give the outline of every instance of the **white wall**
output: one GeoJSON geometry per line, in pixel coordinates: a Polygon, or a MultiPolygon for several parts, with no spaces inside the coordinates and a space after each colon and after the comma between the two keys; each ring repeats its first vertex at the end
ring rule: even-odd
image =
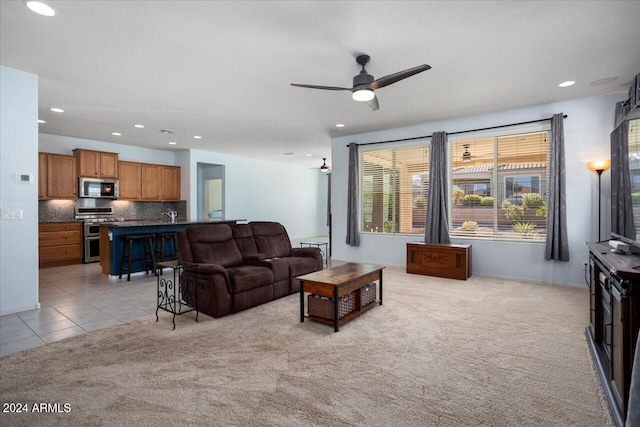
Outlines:
{"type": "Polygon", "coordinates": [[[282,223],[286,228],[290,238],[295,239],[327,234],[328,228],[320,226],[326,217],[326,194],[322,196],[318,194],[319,182],[324,174],[318,170],[288,165],[283,163],[265,161],[197,150],[189,150],[188,155],[182,152],[177,162],[183,167],[182,172],[190,175],[188,192],[190,201],[188,208],[190,217],[197,218],[197,163],[225,165],[224,190],[225,198],[224,202],[226,219],[245,219],[249,221],[276,221],[282,223]]]}
{"type": "MultiPolygon", "coordinates": [[[[613,128],[615,103],[626,98],[624,93],[620,93],[566,102],[539,106],[498,113],[455,119],[332,139],[332,205],[333,227],[333,258],[340,260],[370,262],[401,266],[406,266],[406,242],[421,240],[423,236],[368,234],[361,234],[361,246],[352,248],[345,244],[346,231],[348,150],[346,145],[351,142],[363,143],[428,135],[437,131],[452,132],[527,121],[545,118],[561,112],[569,116],[564,122],[566,163],[567,217],[571,260],[567,262],[544,261],[544,244],[519,242],[493,241],[474,239],[454,239],[453,243],[469,243],[473,245],[473,274],[507,277],[554,283],[584,284],[584,264],[589,256],[584,242],[597,240],[597,175],[587,169],[586,163],[591,160],[610,158],[610,142],[609,135],[613,128]]],[[[602,235],[605,240],[610,232],[609,208],[610,204],[610,180],[608,170],[602,176],[602,235]]]]}
{"type": "Polygon", "coordinates": [[[58,154],[64,154],[71,155],[73,150],[77,148],[81,148],[93,150],[119,153],[118,160],[137,162],[152,163],[168,165],[176,165],[176,156],[175,151],[145,148],[107,142],[40,133],[39,136],[39,151],[58,154]]]}
{"type": "Polygon", "coordinates": [[[38,83],[37,76],[0,65],[0,207],[3,213],[13,210],[20,209],[24,211],[22,220],[6,220],[3,215],[0,221],[0,315],[36,308],[38,304],[38,167],[38,83]],[[17,183],[15,179],[15,173],[25,173],[33,175],[33,182],[29,184],[17,183]]]}
{"type": "Polygon", "coordinates": [[[229,219],[263,220],[281,222],[286,227],[291,239],[301,238],[327,234],[326,219],[326,176],[318,170],[265,161],[198,150],[183,150],[171,151],[129,146],[121,144],[40,133],[38,151],[62,154],[72,154],[73,149],[80,148],[119,153],[119,160],[175,165],[181,167],[181,198],[186,201],[189,219],[198,219],[198,163],[221,165],[225,165],[224,190],[225,198],[224,203],[225,217],[229,219]]]}

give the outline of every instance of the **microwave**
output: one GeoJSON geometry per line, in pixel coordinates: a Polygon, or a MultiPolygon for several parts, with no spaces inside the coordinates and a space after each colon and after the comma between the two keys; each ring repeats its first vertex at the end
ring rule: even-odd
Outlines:
{"type": "Polygon", "coordinates": [[[79,197],[86,198],[104,198],[117,199],[119,194],[119,184],[118,180],[110,179],[103,179],[87,178],[79,177],[79,197]]]}

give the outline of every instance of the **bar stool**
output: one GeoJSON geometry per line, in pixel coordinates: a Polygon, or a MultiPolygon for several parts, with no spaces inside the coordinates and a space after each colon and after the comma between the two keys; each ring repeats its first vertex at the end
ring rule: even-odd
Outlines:
{"type": "Polygon", "coordinates": [[[122,274],[126,271],[127,275],[127,281],[130,281],[131,268],[133,264],[144,264],[146,274],[150,271],[155,272],[155,255],[153,249],[153,234],[141,234],[139,235],[125,235],[122,237],[124,242],[123,247],[120,264],[119,278],[122,278],[122,274]],[[142,255],[142,258],[134,258],[135,242],[140,242],[142,255]]]}
{"type": "MultiPolygon", "coordinates": [[[[177,259],[177,250],[175,236],[175,232],[167,232],[163,233],[159,233],[155,235],[155,244],[154,248],[155,256],[155,261],[160,262],[177,259]]],[[[160,274],[162,273],[160,270],[160,274]]]]}

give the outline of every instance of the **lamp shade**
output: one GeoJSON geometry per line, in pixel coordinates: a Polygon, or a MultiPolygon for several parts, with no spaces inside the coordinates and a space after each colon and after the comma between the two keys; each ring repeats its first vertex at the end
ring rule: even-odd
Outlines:
{"type": "Polygon", "coordinates": [[[599,160],[591,161],[587,163],[587,167],[592,171],[597,172],[601,172],[609,169],[611,165],[611,161],[607,159],[608,160],[599,160]]]}
{"type": "Polygon", "coordinates": [[[363,89],[365,90],[360,90],[354,91],[352,96],[354,101],[362,101],[364,102],[372,100],[375,96],[373,91],[368,89],[363,89]]]}

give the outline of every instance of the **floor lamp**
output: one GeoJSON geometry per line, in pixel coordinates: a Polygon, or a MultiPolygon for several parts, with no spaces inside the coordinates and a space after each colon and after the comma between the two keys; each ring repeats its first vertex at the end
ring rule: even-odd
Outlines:
{"type": "Polygon", "coordinates": [[[603,172],[610,168],[611,163],[610,160],[599,160],[595,161],[591,161],[587,163],[588,168],[598,174],[598,241],[601,241],[601,176],[603,172]]]}

